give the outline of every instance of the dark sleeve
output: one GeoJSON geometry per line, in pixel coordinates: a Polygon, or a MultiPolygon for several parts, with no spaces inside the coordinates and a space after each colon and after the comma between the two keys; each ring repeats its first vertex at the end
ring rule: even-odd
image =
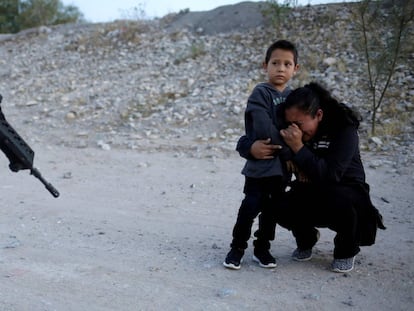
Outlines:
{"type": "Polygon", "coordinates": [[[312,181],[319,182],[340,182],[346,172],[350,166],[354,156],[358,151],[359,140],[357,130],[356,128],[349,126],[339,132],[331,142],[326,153],[323,157],[319,157],[306,146],[302,147],[293,159],[297,164],[312,181]]]}
{"type": "Polygon", "coordinates": [[[280,134],[278,128],[275,123],[277,122],[281,122],[279,111],[275,122],[276,117],[275,112],[273,109],[273,100],[270,93],[265,90],[265,88],[260,87],[256,87],[253,91],[248,100],[245,116],[246,135],[241,137],[238,142],[236,149],[243,158],[250,159],[254,159],[250,153],[250,149],[255,140],[271,138],[271,144],[281,145],[282,149],[276,152],[275,156],[280,156],[282,160],[286,160],[291,159],[293,155],[290,149],[285,143],[280,134]]]}
{"type": "Polygon", "coordinates": [[[246,135],[244,135],[240,137],[237,143],[236,150],[237,151],[238,151],[240,156],[248,160],[251,160],[255,159],[250,153],[251,146],[255,142],[250,140],[249,139],[246,135]]]}
{"type": "Polygon", "coordinates": [[[253,91],[248,100],[248,101],[245,113],[246,131],[246,135],[253,140],[270,138],[272,144],[281,144],[282,140],[275,122],[274,117],[273,99],[270,93],[263,87],[256,87],[253,91]]]}

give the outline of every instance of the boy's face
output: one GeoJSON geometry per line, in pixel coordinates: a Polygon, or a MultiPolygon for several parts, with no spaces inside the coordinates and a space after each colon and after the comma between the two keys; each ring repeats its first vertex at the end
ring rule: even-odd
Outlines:
{"type": "Polygon", "coordinates": [[[272,52],[269,62],[262,65],[267,74],[268,78],[268,82],[274,86],[277,90],[282,91],[285,89],[286,85],[299,68],[299,65],[294,63],[294,56],[292,52],[288,50],[281,49],[277,49],[272,52]]]}

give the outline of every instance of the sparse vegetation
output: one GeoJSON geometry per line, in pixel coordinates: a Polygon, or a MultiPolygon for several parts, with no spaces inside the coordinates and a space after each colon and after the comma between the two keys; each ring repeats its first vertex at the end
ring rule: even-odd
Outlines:
{"type": "Polygon", "coordinates": [[[368,82],[366,88],[371,98],[371,135],[375,135],[376,131],[377,115],[379,109],[385,98],[386,93],[389,87],[397,65],[402,57],[406,56],[410,53],[414,52],[413,42],[414,38],[412,30],[414,18],[414,1],[388,0],[375,1],[371,0],[364,0],[355,6],[354,13],[357,28],[355,46],[357,50],[364,55],[368,82]],[[384,14],[383,10],[385,6],[389,7],[389,14],[384,14]]]}
{"type": "Polygon", "coordinates": [[[194,42],[188,47],[187,47],[181,52],[177,54],[175,59],[173,63],[175,64],[173,65],[178,65],[190,59],[194,60],[201,56],[207,54],[205,46],[203,42],[194,42]]]}
{"type": "Polygon", "coordinates": [[[98,47],[114,46],[126,44],[133,45],[139,45],[141,38],[141,34],[148,30],[148,25],[139,21],[118,21],[116,22],[107,24],[95,32],[88,36],[80,36],[65,46],[65,50],[76,50],[82,52],[86,52],[94,49],[98,47]]]}
{"type": "Polygon", "coordinates": [[[190,54],[192,59],[195,59],[200,56],[205,54],[206,52],[204,44],[202,42],[197,44],[192,44],[191,46],[191,50],[190,54]]]}
{"type": "Polygon", "coordinates": [[[262,10],[262,14],[266,17],[270,18],[272,26],[276,29],[277,33],[281,32],[282,23],[284,19],[287,15],[289,13],[290,9],[297,6],[297,0],[284,0],[282,4],[281,2],[280,4],[278,0],[267,0],[264,9],[262,10]]]}
{"type": "Polygon", "coordinates": [[[122,15],[124,19],[137,20],[144,20],[149,19],[149,18],[146,13],[145,8],[145,4],[141,3],[140,3],[136,6],[128,10],[125,10],[122,14],[122,15]]]}
{"type": "Polygon", "coordinates": [[[24,29],[41,26],[48,26],[60,24],[79,22],[84,20],[83,15],[76,6],[72,5],[66,6],[59,0],[0,0],[0,33],[15,33],[24,29]]]}

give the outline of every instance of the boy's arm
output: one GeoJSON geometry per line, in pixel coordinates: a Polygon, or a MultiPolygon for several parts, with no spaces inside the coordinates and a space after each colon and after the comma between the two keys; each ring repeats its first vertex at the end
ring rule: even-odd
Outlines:
{"type": "MultiPolygon", "coordinates": [[[[262,88],[256,87],[253,91],[248,100],[245,116],[246,118],[246,125],[250,122],[252,126],[246,126],[246,134],[250,142],[242,146],[240,150],[242,151],[241,156],[246,158],[247,150],[252,156],[251,147],[255,140],[262,140],[271,139],[266,145],[268,146],[273,145],[277,145],[282,147],[277,148],[277,155],[281,157],[284,160],[288,160],[292,158],[293,154],[286,144],[281,136],[278,128],[283,119],[279,118],[280,112],[277,113],[277,120],[274,120],[273,109],[274,104],[271,95],[262,88]]],[[[266,150],[265,146],[261,145],[258,149],[258,155],[262,159],[266,150]]]]}
{"type": "Polygon", "coordinates": [[[257,160],[262,159],[270,159],[274,158],[275,154],[280,151],[281,147],[280,145],[274,145],[270,144],[270,139],[253,141],[249,139],[246,135],[239,137],[236,149],[239,153],[241,157],[252,160],[255,159],[257,160]]]}
{"type": "Polygon", "coordinates": [[[249,96],[245,113],[246,123],[246,133],[249,138],[254,139],[271,139],[272,144],[279,144],[283,141],[280,138],[275,122],[273,114],[274,105],[272,96],[265,88],[260,86],[255,88],[250,96],[249,96]]]}
{"type": "Polygon", "coordinates": [[[236,150],[237,151],[238,151],[240,156],[248,160],[252,160],[255,159],[250,152],[250,149],[254,141],[249,140],[247,136],[245,135],[244,135],[240,137],[237,143],[236,150]]]}

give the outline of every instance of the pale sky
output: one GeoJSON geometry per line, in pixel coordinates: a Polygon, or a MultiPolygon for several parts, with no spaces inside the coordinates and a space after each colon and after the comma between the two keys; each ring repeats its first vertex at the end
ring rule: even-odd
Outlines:
{"type": "MultiPolygon", "coordinates": [[[[191,12],[200,11],[204,11],[211,10],[220,6],[239,3],[244,0],[237,0],[233,1],[229,0],[209,0],[205,1],[183,0],[60,0],[65,5],[75,5],[84,15],[87,21],[92,22],[109,22],[118,19],[129,17],[144,17],[144,16],[134,16],[134,12],[133,8],[138,8],[138,12],[143,11],[145,12],[145,17],[161,17],[169,13],[175,13],[188,8],[191,12]]],[[[309,4],[343,2],[345,0],[298,0],[299,4],[304,5],[309,4]]],[[[283,0],[278,1],[283,4],[283,0]]]]}

